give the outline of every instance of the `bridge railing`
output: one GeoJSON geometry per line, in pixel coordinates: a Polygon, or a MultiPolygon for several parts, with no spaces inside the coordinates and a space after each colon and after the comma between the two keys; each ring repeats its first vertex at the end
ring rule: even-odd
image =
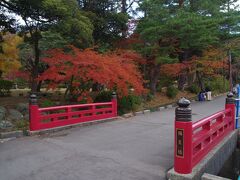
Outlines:
{"type": "Polygon", "coordinates": [[[54,107],[40,108],[37,103],[37,99],[36,95],[31,95],[29,106],[30,114],[30,131],[34,131],[39,130],[52,128],[74,124],[103,119],[116,117],[117,115],[117,102],[116,95],[113,95],[112,101],[110,102],[99,103],[83,104],[76,105],[58,106],[54,107]]]}
{"type": "Polygon", "coordinates": [[[236,102],[236,121],[235,125],[236,129],[240,128],[239,122],[240,116],[240,85],[238,84],[236,88],[237,93],[236,96],[237,97],[236,102]]]}
{"type": "Polygon", "coordinates": [[[191,114],[190,101],[184,98],[180,99],[178,105],[180,106],[176,108],[175,135],[175,142],[174,165],[174,169],[177,173],[186,174],[191,173],[193,168],[218,144],[219,144],[224,137],[234,130],[235,108],[235,100],[232,94],[229,94],[226,102],[225,109],[205,118],[195,122],[192,122],[191,114]]]}

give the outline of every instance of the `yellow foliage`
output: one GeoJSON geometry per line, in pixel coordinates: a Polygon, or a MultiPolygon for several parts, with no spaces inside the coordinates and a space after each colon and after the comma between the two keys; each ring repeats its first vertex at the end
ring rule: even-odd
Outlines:
{"type": "Polygon", "coordinates": [[[20,63],[18,53],[19,55],[19,51],[17,47],[23,40],[22,38],[15,34],[5,33],[7,34],[2,34],[3,38],[3,43],[2,41],[1,46],[2,52],[0,52],[0,71],[2,71],[4,73],[8,73],[12,71],[12,70],[16,70],[20,68],[21,64],[20,63]]]}

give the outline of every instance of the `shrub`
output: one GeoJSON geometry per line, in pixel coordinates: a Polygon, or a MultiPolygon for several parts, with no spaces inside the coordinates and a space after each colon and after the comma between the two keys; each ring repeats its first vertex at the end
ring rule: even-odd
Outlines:
{"type": "Polygon", "coordinates": [[[159,83],[157,86],[157,92],[162,92],[162,87],[159,83]]]}
{"type": "Polygon", "coordinates": [[[154,95],[150,92],[147,94],[146,95],[144,98],[144,100],[149,101],[151,101],[154,97],[154,95]]]}
{"type": "Polygon", "coordinates": [[[163,87],[167,87],[172,84],[173,84],[174,80],[173,78],[166,76],[161,76],[159,80],[158,86],[159,85],[163,87]]]}
{"type": "Polygon", "coordinates": [[[28,130],[29,126],[29,121],[27,120],[22,120],[20,121],[16,121],[15,125],[17,129],[17,130],[21,130],[25,131],[28,130]]]}
{"type": "Polygon", "coordinates": [[[191,86],[187,88],[188,91],[192,93],[197,94],[200,92],[200,88],[195,84],[192,84],[191,86]]]}
{"type": "Polygon", "coordinates": [[[122,114],[127,113],[127,112],[136,110],[137,106],[141,104],[141,97],[132,95],[127,95],[129,96],[122,97],[122,98],[118,100],[118,109],[120,114],[122,114]]]}
{"type": "Polygon", "coordinates": [[[102,91],[95,97],[94,102],[107,102],[111,101],[112,97],[112,92],[110,91],[102,91]]]}
{"type": "Polygon", "coordinates": [[[15,82],[17,85],[18,89],[23,89],[28,87],[28,82],[25,80],[21,78],[17,78],[15,81],[15,82]]]}
{"type": "Polygon", "coordinates": [[[12,87],[13,86],[13,82],[6,80],[0,79],[0,96],[9,96],[10,94],[10,90],[12,87]]]}
{"type": "Polygon", "coordinates": [[[206,92],[211,91],[212,91],[211,87],[207,86],[206,85],[205,90],[206,92]]]}
{"type": "Polygon", "coordinates": [[[55,106],[55,103],[53,101],[49,100],[45,100],[41,103],[41,107],[48,107],[55,106]]]}
{"type": "Polygon", "coordinates": [[[221,77],[215,77],[217,78],[212,78],[212,79],[207,81],[205,85],[205,87],[207,87],[213,91],[219,93],[227,92],[229,89],[229,81],[225,79],[225,80],[221,77]]]}
{"type": "Polygon", "coordinates": [[[167,86],[167,90],[166,95],[170,98],[175,98],[178,92],[178,89],[173,86],[169,86],[168,88],[167,86]]]}

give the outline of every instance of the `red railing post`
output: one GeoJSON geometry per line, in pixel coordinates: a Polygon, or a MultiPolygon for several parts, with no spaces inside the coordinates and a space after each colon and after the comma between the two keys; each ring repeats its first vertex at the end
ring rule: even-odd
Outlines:
{"type": "Polygon", "coordinates": [[[227,95],[225,106],[225,109],[231,109],[231,117],[232,121],[231,128],[233,131],[235,128],[235,100],[233,96],[233,93],[231,92],[230,91],[227,95]]]}
{"type": "Polygon", "coordinates": [[[115,117],[117,117],[117,96],[115,92],[113,92],[112,95],[112,101],[113,115],[115,117]]]}
{"type": "Polygon", "coordinates": [[[35,94],[31,94],[30,96],[29,103],[29,117],[30,127],[30,131],[38,130],[39,129],[38,125],[39,126],[40,117],[39,110],[39,106],[37,104],[37,96],[35,94]]]}
{"type": "Polygon", "coordinates": [[[174,160],[174,169],[177,173],[186,174],[191,173],[192,169],[192,115],[190,105],[190,101],[184,98],[181,98],[178,102],[178,107],[176,108],[175,115],[175,131],[174,160]]]}

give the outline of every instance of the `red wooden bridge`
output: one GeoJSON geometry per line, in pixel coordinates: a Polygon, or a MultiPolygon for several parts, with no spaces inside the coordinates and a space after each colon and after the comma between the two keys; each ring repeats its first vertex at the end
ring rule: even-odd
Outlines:
{"type": "MultiPolygon", "coordinates": [[[[155,180],[166,179],[166,173],[171,180],[176,174],[182,176],[186,175],[189,179],[190,175],[185,173],[195,173],[198,166],[207,160],[209,155],[213,155],[216,151],[216,147],[224,143],[230,143],[230,139],[225,139],[231,137],[234,132],[234,98],[229,96],[224,106],[226,97],[219,97],[210,102],[195,103],[191,104],[185,100],[180,101],[175,114],[173,108],[147,114],[137,116],[127,119],[120,118],[119,120],[95,125],[61,131],[46,135],[21,138],[6,142],[0,144],[0,174],[1,180],[28,180],[32,179],[71,180],[79,179],[86,180],[105,180],[122,179],[126,180],[141,179],[155,180]],[[168,170],[173,167],[175,168],[168,173],[168,170]]],[[[30,127],[32,131],[41,131],[58,127],[85,122],[97,121],[101,118],[106,118],[115,117],[117,112],[116,99],[106,103],[55,107],[47,108],[39,108],[36,101],[36,97],[33,96],[30,106],[31,115],[30,118],[30,127]]],[[[226,153],[223,154],[218,160],[222,158],[228,158],[226,153]]],[[[228,147],[234,147],[235,140],[232,144],[227,144],[228,147]]],[[[220,153],[224,152],[222,147],[220,153]]],[[[218,161],[214,165],[219,165],[218,161]]]]}

